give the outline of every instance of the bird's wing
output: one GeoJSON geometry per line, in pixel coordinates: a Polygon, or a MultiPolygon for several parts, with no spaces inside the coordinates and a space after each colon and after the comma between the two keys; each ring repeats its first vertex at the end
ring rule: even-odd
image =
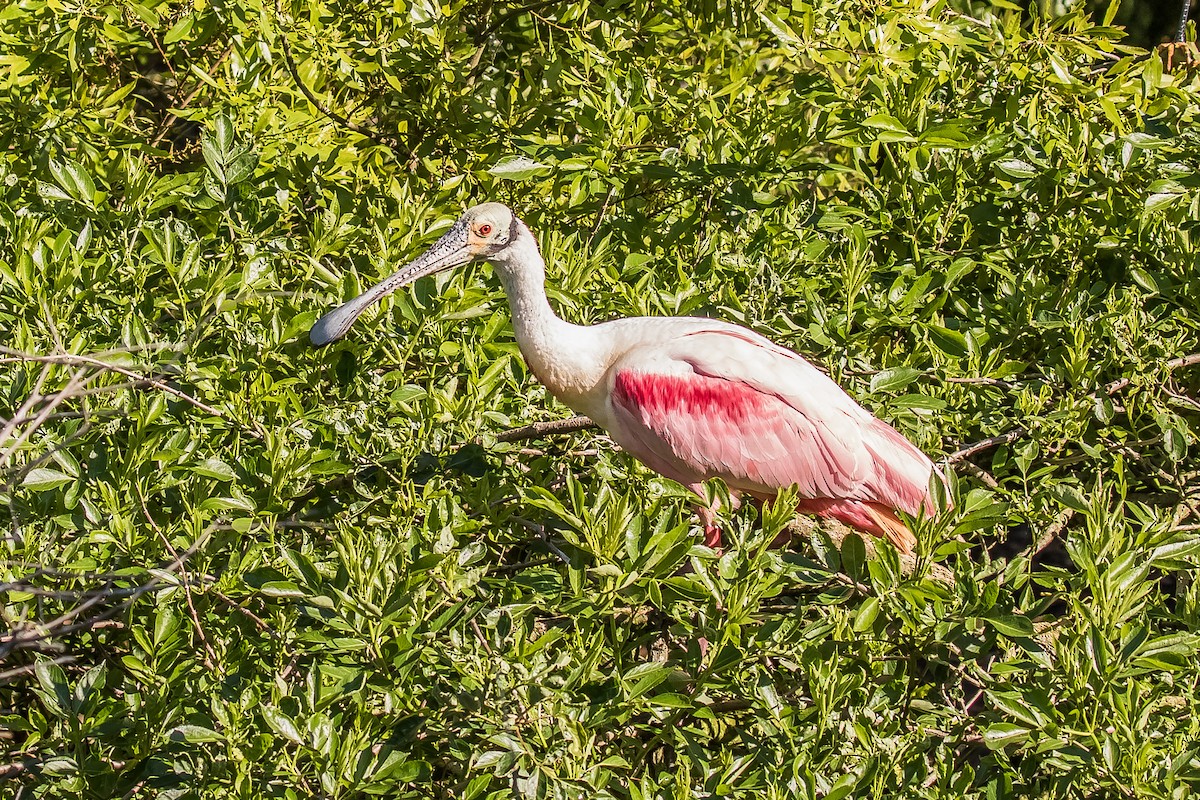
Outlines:
{"type": "Polygon", "coordinates": [[[802,497],[858,500],[918,514],[926,500],[932,462],[905,438],[861,407],[829,378],[798,355],[748,331],[718,328],[683,334],[667,343],[635,348],[615,363],[608,377],[614,439],[653,468],[686,484],[718,476],[734,488],[771,494],[795,483],[802,497]]]}

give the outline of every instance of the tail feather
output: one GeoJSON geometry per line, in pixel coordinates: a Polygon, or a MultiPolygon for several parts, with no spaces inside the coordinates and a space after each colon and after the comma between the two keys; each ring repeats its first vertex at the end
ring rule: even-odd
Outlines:
{"type": "Polygon", "coordinates": [[[902,553],[911,554],[916,547],[917,541],[913,534],[888,506],[878,503],[854,500],[839,500],[824,498],[802,499],[797,506],[798,512],[813,514],[817,516],[836,519],[856,529],[875,536],[886,538],[902,553]]]}
{"type": "Polygon", "coordinates": [[[914,535],[890,509],[878,504],[865,504],[868,513],[880,528],[883,535],[890,542],[902,553],[911,554],[917,545],[917,541],[914,535]]]}

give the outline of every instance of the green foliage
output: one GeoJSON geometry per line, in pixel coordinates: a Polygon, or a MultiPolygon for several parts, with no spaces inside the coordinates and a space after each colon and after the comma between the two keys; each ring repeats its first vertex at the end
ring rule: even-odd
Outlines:
{"type": "Polygon", "coordinates": [[[1082,16],[1027,21],[1000,2],[987,14],[923,0],[757,4],[503,4],[152,2],[84,6],[24,0],[0,8],[0,353],[2,500],[0,723],[5,796],[322,797],[1185,797],[1200,780],[1196,499],[1197,353],[1200,83],[1082,16]],[[921,564],[909,575],[889,548],[870,558],[856,537],[768,548],[789,515],[745,508],[726,521],[732,546],[722,556],[699,546],[686,495],[593,435],[499,443],[501,430],[564,413],[523,367],[499,289],[486,267],[425,281],[387,301],[333,348],[311,350],[304,335],[317,316],[410,258],[469,203],[507,201],[541,237],[557,308],[575,322],[639,314],[713,314],[749,325],[827,365],[842,385],[933,455],[959,453],[954,512],[920,527],[921,564]]]}

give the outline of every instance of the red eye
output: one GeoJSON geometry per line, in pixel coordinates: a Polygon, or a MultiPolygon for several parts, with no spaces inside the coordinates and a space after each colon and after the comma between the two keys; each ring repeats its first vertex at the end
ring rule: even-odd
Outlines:
{"type": "Polygon", "coordinates": [[[492,230],[492,226],[485,224],[479,227],[478,230],[479,235],[486,236],[490,234],[492,230]]]}

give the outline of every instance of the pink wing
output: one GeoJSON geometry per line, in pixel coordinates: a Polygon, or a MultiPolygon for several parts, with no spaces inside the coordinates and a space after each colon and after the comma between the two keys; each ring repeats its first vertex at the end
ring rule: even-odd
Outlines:
{"type": "Polygon", "coordinates": [[[658,472],[692,487],[707,478],[720,477],[732,488],[768,497],[795,483],[802,497],[816,501],[810,510],[818,513],[823,500],[843,500],[916,514],[926,507],[932,462],[904,437],[861,407],[825,375],[798,355],[746,331],[716,329],[682,335],[668,344],[635,349],[620,360],[610,373],[610,395],[615,440],[658,472]]]}

